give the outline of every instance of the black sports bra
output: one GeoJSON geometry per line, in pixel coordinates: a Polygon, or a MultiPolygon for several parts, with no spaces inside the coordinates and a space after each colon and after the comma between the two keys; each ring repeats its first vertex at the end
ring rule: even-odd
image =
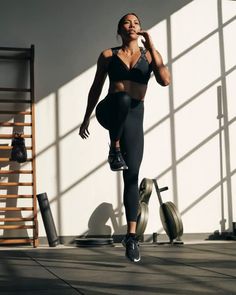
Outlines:
{"type": "Polygon", "coordinates": [[[114,48],[111,48],[113,54],[110,62],[108,68],[108,74],[110,81],[122,81],[127,80],[136,82],[142,84],[147,84],[150,78],[150,75],[152,71],[151,65],[148,61],[145,54],[147,50],[141,47],[140,48],[140,52],[141,54],[138,60],[133,67],[129,69],[125,63],[121,60],[118,55],[117,56],[119,49],[122,47],[118,47],[114,48]]]}

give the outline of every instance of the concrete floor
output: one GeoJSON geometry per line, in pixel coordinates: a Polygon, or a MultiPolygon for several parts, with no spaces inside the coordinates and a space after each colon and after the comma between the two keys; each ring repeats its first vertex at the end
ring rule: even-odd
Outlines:
{"type": "Polygon", "coordinates": [[[189,243],[179,246],[150,244],[144,243],[140,245],[142,259],[140,263],[136,264],[129,262],[124,255],[124,249],[119,243],[112,246],[88,247],[72,247],[60,246],[53,248],[42,246],[36,249],[29,247],[0,247],[0,294],[48,295],[103,294],[122,294],[126,295],[133,294],[182,294],[191,295],[200,294],[204,295],[209,294],[236,294],[236,241],[219,241],[199,243],[189,243]]]}

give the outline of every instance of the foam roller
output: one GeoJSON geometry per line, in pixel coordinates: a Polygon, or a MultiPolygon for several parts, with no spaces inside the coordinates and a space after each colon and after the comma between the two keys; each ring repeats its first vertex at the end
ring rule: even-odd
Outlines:
{"type": "Polygon", "coordinates": [[[54,222],[50,207],[50,206],[47,195],[46,193],[40,193],[42,194],[38,194],[37,197],[41,213],[45,229],[47,236],[48,242],[50,247],[54,247],[58,245],[59,243],[59,238],[58,238],[54,222]]]}

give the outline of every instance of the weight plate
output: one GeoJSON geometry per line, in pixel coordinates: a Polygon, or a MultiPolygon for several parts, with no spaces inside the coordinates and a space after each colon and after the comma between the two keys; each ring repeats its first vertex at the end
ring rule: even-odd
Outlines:
{"type": "Polygon", "coordinates": [[[112,245],[114,241],[113,240],[112,238],[78,238],[74,240],[77,246],[89,247],[90,246],[99,246],[108,245],[112,245]]]}
{"type": "Polygon", "coordinates": [[[175,205],[171,202],[165,202],[167,203],[163,203],[160,207],[160,215],[163,227],[170,239],[172,239],[172,240],[182,235],[183,231],[183,226],[181,218],[175,205]]]}
{"type": "Polygon", "coordinates": [[[148,205],[146,203],[142,202],[141,202],[139,206],[139,211],[137,221],[136,235],[139,237],[140,236],[144,233],[147,225],[149,212],[148,205]]]}
{"type": "Polygon", "coordinates": [[[169,205],[172,209],[172,212],[174,217],[176,221],[177,227],[177,237],[179,237],[183,235],[183,225],[181,216],[174,203],[170,202],[165,202],[168,203],[168,207],[169,205]]]}
{"type": "Polygon", "coordinates": [[[144,178],[141,182],[139,188],[139,198],[140,202],[146,202],[144,203],[148,204],[150,196],[151,196],[152,192],[153,183],[152,179],[144,178]]]}
{"type": "Polygon", "coordinates": [[[167,205],[166,207],[166,203],[163,203],[160,208],[160,216],[162,223],[164,229],[166,233],[169,237],[169,238],[173,240],[174,239],[177,237],[176,224],[171,211],[169,209],[167,205]]]}

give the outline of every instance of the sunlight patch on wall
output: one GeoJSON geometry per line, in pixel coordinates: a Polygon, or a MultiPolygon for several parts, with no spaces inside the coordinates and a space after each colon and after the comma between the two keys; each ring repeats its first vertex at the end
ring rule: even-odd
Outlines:
{"type": "MultiPolygon", "coordinates": [[[[82,234],[88,230],[88,224],[89,220],[93,213],[100,204],[105,202],[111,204],[113,209],[117,208],[117,195],[116,190],[117,186],[116,181],[116,175],[111,173],[107,171],[107,167],[103,167],[97,171],[92,174],[91,177],[87,177],[87,178],[71,187],[68,191],[64,192],[61,199],[61,204],[63,209],[62,213],[63,225],[62,232],[67,235],[74,235],[75,233],[82,234]],[[76,228],[71,226],[72,224],[76,225],[76,228]],[[68,218],[68,211],[70,215],[70,218],[68,218]]],[[[68,173],[68,177],[73,175],[77,176],[75,171],[72,173],[68,173]]],[[[66,177],[67,182],[66,184],[64,180],[64,186],[70,182],[66,177]]],[[[97,216],[98,220],[99,223],[99,216],[97,216]]]]}
{"type": "Polygon", "coordinates": [[[235,154],[236,148],[236,135],[235,137],[236,131],[236,122],[235,122],[231,125],[230,125],[229,129],[230,145],[231,154],[230,155],[231,171],[235,170],[236,168],[236,152],[235,154]]]}
{"type": "Polygon", "coordinates": [[[38,102],[37,101],[36,112],[36,125],[37,153],[41,152],[44,149],[48,146],[55,143],[56,138],[56,134],[55,132],[56,128],[55,121],[55,103],[56,97],[54,93],[52,93],[43,99],[38,102]]]}
{"type": "Polygon", "coordinates": [[[195,205],[188,211],[183,215],[182,214],[182,219],[184,227],[184,233],[192,233],[196,232],[205,233],[212,233],[219,229],[220,225],[221,217],[221,212],[220,210],[221,206],[220,191],[219,187],[212,192],[205,198],[200,202],[195,205]]]}
{"type": "MultiPolygon", "coordinates": [[[[144,117],[144,130],[146,130],[154,125],[163,118],[169,114],[169,88],[160,86],[153,75],[148,84],[148,88],[146,93],[145,102],[145,114],[148,113],[148,117],[146,114],[144,117]]],[[[155,46],[162,56],[164,63],[168,63],[167,52],[167,39],[166,20],[159,23],[150,29],[148,30],[154,42],[155,46]]]]}
{"type": "Polygon", "coordinates": [[[217,87],[218,86],[214,85],[202,94],[197,97],[196,99],[186,106],[178,111],[175,116],[176,143],[176,147],[177,159],[182,157],[191,150],[205,140],[212,134],[218,130],[218,121],[217,117],[218,113],[217,106],[217,87]]]}
{"type": "MultiPolygon", "coordinates": [[[[80,75],[61,87],[58,91],[59,111],[59,118],[67,118],[60,121],[60,136],[62,136],[81,123],[86,109],[87,99],[90,87],[93,81],[96,70],[96,64],[80,75]]],[[[107,91],[107,82],[104,86],[103,91],[101,95],[101,98],[105,96],[107,91]]]]}
{"type": "Polygon", "coordinates": [[[222,0],[222,6],[223,18],[223,22],[225,22],[231,18],[236,16],[236,2],[235,0],[229,1],[231,0],[222,0]]]}
{"type": "MultiPolygon", "coordinates": [[[[88,95],[91,84],[92,84],[96,69],[96,65],[95,65],[59,89],[58,93],[59,111],[59,135],[64,138],[60,142],[61,178],[61,189],[64,190],[80,179],[91,173],[94,178],[92,171],[99,169],[100,165],[105,165],[109,146],[108,145],[109,142],[108,133],[105,129],[101,128],[93,113],[90,120],[89,132],[91,134],[88,139],[84,140],[79,136],[79,127],[82,122],[86,108],[88,95]]],[[[100,99],[105,97],[107,90],[107,83],[106,81],[100,99]]]]}
{"type": "Polygon", "coordinates": [[[185,50],[192,46],[192,45],[200,40],[217,28],[218,24],[217,13],[217,1],[213,0],[204,1],[200,0],[195,0],[176,12],[171,16],[171,23],[172,45],[172,49],[173,57],[175,57],[185,50]]]}
{"type": "Polygon", "coordinates": [[[163,20],[163,21],[157,24],[148,30],[152,38],[154,44],[157,50],[161,53],[164,62],[165,64],[168,60],[167,51],[167,35],[166,24],[166,20],[163,20]]]}
{"type": "Polygon", "coordinates": [[[164,118],[169,115],[169,88],[167,87],[162,87],[158,85],[154,77],[153,76],[149,82],[148,88],[145,99],[145,105],[144,126],[144,130],[146,131],[154,126],[164,118]]]}
{"type": "Polygon", "coordinates": [[[234,41],[234,37],[232,40],[232,36],[234,36],[236,31],[236,20],[226,26],[223,31],[224,37],[224,41],[225,57],[225,61],[226,71],[235,66],[236,66],[236,42],[234,41]]]}
{"type": "Polygon", "coordinates": [[[214,35],[201,44],[179,59],[173,64],[173,82],[175,101],[175,107],[177,107],[188,100],[190,98],[195,95],[205,87],[206,87],[215,80],[220,77],[220,62],[219,45],[218,34],[214,34],[214,35]]]}
{"type": "Polygon", "coordinates": [[[227,96],[228,108],[228,119],[230,120],[234,118],[235,118],[236,114],[235,112],[236,108],[235,89],[236,89],[235,85],[236,77],[236,70],[234,71],[226,77],[227,96]]]}
{"type": "Polygon", "coordinates": [[[37,170],[37,192],[40,193],[47,192],[48,196],[50,199],[55,196],[57,192],[56,187],[57,181],[58,181],[57,177],[56,168],[56,148],[54,144],[53,146],[49,148],[43,153],[37,156],[36,166],[37,170]]]}
{"type": "Polygon", "coordinates": [[[109,148],[107,134],[104,132],[100,132],[98,124],[94,119],[94,122],[91,122],[90,135],[89,139],[83,140],[78,134],[78,130],[76,130],[69,135],[65,139],[60,142],[60,150],[61,172],[61,189],[64,190],[72,184],[85,176],[93,178],[95,173],[97,169],[100,170],[104,165],[108,173],[110,172],[107,165],[106,160],[108,153],[109,148]],[[91,173],[91,176],[88,175],[91,173]]]}
{"type": "Polygon", "coordinates": [[[168,167],[170,167],[171,163],[171,145],[170,138],[171,140],[170,133],[170,124],[169,119],[160,125],[145,136],[144,156],[142,164],[142,173],[146,175],[146,177],[151,178],[155,177],[160,174],[168,167]]]}
{"type": "MultiPolygon", "coordinates": [[[[181,212],[185,210],[200,198],[206,193],[213,187],[219,183],[220,179],[220,164],[219,159],[220,159],[218,138],[214,138],[197,150],[189,157],[182,162],[178,164],[177,169],[178,181],[179,203],[179,207],[181,212]]],[[[214,205],[215,210],[220,210],[220,207],[215,207],[214,205]]],[[[193,218],[194,220],[194,215],[195,214],[191,213],[193,218]]],[[[204,199],[209,197],[207,194],[204,199]]]]}

